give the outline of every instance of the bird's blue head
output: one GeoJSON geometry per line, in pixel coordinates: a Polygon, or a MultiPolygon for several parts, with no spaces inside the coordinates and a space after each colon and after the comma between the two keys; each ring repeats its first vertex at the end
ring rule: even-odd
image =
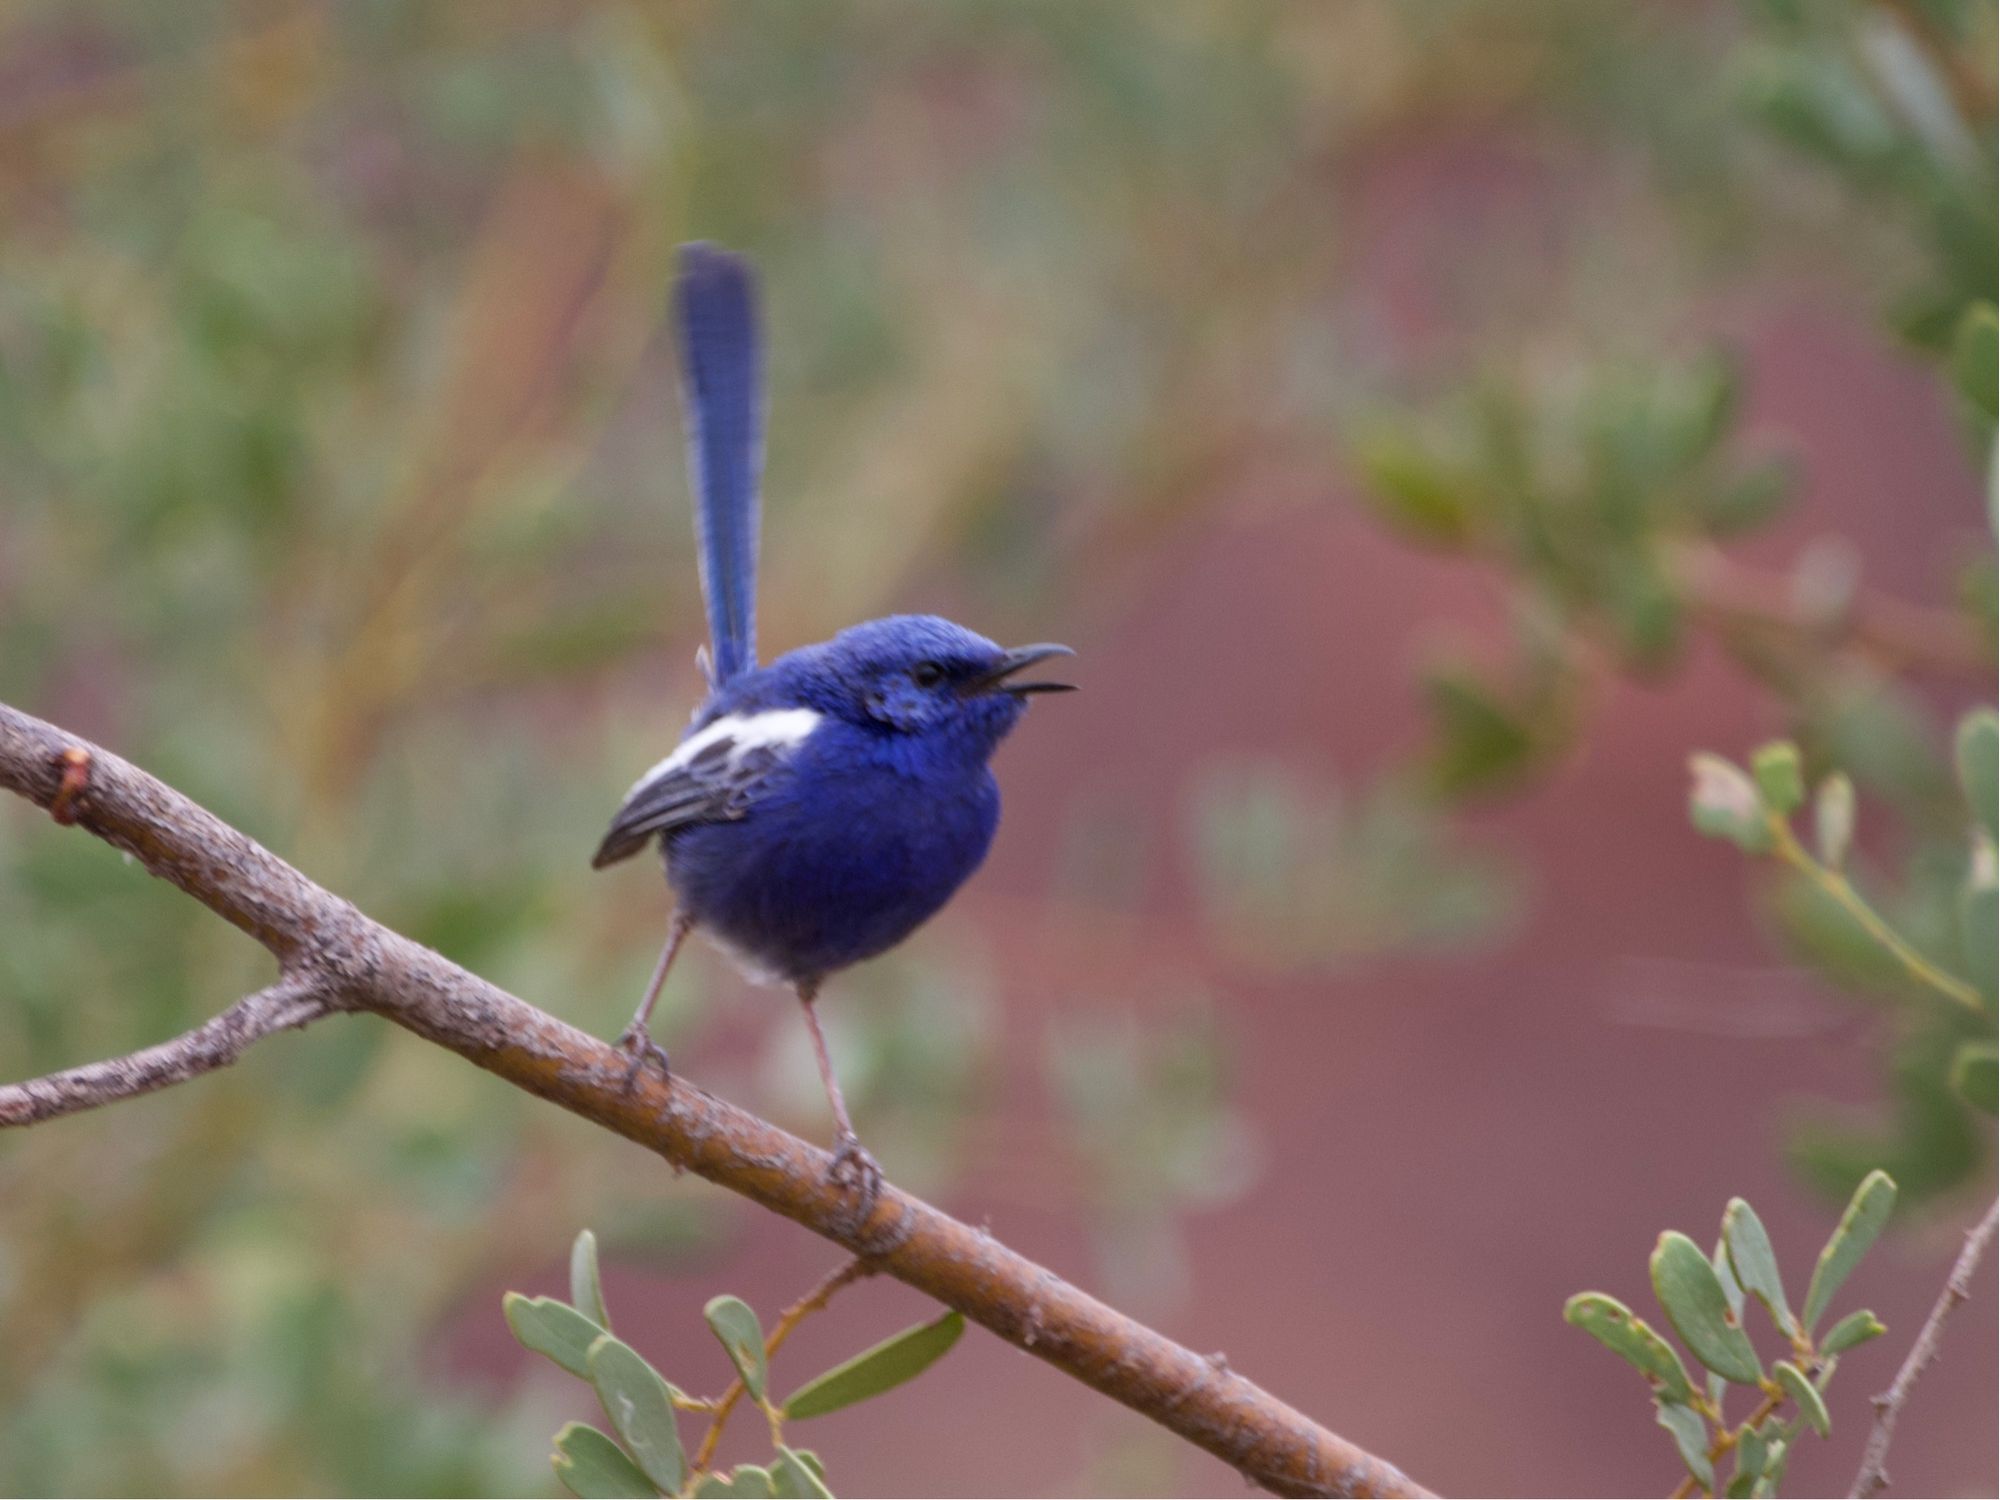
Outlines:
{"type": "Polygon", "coordinates": [[[1071,654],[1066,646],[1045,644],[1009,649],[937,616],[893,616],[851,627],[822,645],[794,655],[809,658],[809,693],[815,706],[855,723],[947,744],[983,760],[1018,721],[1030,695],[1071,690],[1070,684],[1020,679],[1017,673],[1050,657],[1071,654]]]}

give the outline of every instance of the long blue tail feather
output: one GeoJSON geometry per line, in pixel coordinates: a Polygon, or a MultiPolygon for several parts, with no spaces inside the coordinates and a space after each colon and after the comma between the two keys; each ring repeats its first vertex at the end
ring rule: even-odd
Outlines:
{"type": "Polygon", "coordinates": [[[694,491],[698,556],[713,649],[712,680],[717,687],[755,666],[755,594],[763,417],[763,353],[754,274],[745,259],[707,243],[681,246],[675,306],[683,369],[684,417],[694,491]]]}

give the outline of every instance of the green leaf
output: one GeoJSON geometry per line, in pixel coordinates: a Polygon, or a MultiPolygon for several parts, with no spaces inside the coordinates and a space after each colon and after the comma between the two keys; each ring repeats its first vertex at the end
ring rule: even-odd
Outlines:
{"type": "Polygon", "coordinates": [[[829,1413],[882,1393],[917,1376],[949,1350],[963,1332],[964,1318],[955,1310],[934,1321],[907,1329],[808,1382],[783,1404],[786,1418],[801,1419],[829,1413]]]}
{"type": "Polygon", "coordinates": [[[1758,1497],[1775,1496],[1778,1484],[1782,1483],[1791,1448],[1790,1439],[1772,1441],[1765,1460],[1764,1474],[1753,1490],[1753,1495],[1758,1497]]]}
{"type": "Polygon", "coordinates": [[[2000,329],[1993,304],[1975,304],[1966,311],[1954,333],[1950,361],[1954,382],[1967,401],[1990,422],[1996,418],[1996,407],[2000,407],[2000,374],[1996,374],[1996,358],[2000,358],[2000,329]]]}
{"type": "Polygon", "coordinates": [[[1788,816],[1804,804],[1805,794],[1800,755],[1796,745],[1780,740],[1758,748],[1752,755],[1752,772],[1766,807],[1782,816],[1788,816]]]}
{"type": "Polygon", "coordinates": [[[1434,723],[1436,744],[1429,772],[1441,793],[1455,797],[1489,792],[1519,778],[1531,765],[1539,748],[1535,728],[1521,709],[1508,702],[1470,672],[1455,666],[1443,666],[1429,673],[1425,683],[1426,698],[1434,723]]]}
{"type": "Polygon", "coordinates": [[[1954,1060],[1952,1071],[1952,1084],[1962,1096],[1989,1115],[1996,1114],[1996,1093],[2000,1091],[2000,1077],[1996,1077],[1996,1064],[2000,1064],[2000,1056],[1991,1042],[1968,1042],[1961,1046],[1954,1060]]]}
{"type": "Polygon", "coordinates": [[[1974,872],[1961,893],[1959,911],[1961,935],[1968,973],[1992,1010],[1996,989],[1996,982],[2000,982],[2000,960],[2000,888],[1992,877],[1994,855],[1991,845],[1982,843],[1974,856],[1974,872]]]}
{"type": "Polygon", "coordinates": [[[1694,1389],[1677,1354],[1665,1340],[1619,1300],[1602,1293],[1584,1292],[1570,1298],[1564,1309],[1565,1321],[1585,1331],[1639,1370],[1663,1402],[1686,1403],[1692,1399],[1694,1389]]]}
{"type": "Polygon", "coordinates": [[[1774,457],[1754,464],[1726,481],[1702,490],[1697,501],[1702,519],[1712,535],[1724,538],[1741,535],[1764,525],[1781,513],[1796,493],[1797,466],[1784,457],[1774,457]]]}
{"type": "Polygon", "coordinates": [[[1435,459],[1425,446],[1397,427],[1381,426],[1359,433],[1350,450],[1362,473],[1361,498],[1385,520],[1411,540],[1421,544],[1458,546],[1470,535],[1472,518],[1466,479],[1435,459]]]}
{"type": "Polygon", "coordinates": [[[1823,1355],[1832,1356],[1886,1333],[1886,1326],[1877,1320],[1872,1311],[1861,1310],[1849,1314],[1837,1322],[1820,1341],[1819,1348],[1823,1355]]]}
{"type": "Polygon", "coordinates": [[[709,1473],[698,1483],[693,1492],[697,1500],[703,1500],[707,1497],[718,1497],[722,1500],[772,1500],[774,1493],[771,1474],[767,1469],[753,1464],[741,1464],[727,1477],[709,1473]]]}
{"type": "Polygon", "coordinates": [[[1751,1486],[1762,1475],[1768,1452],[1766,1440],[1759,1430],[1747,1427],[1740,1433],[1736,1448],[1735,1475],[1730,1487],[1731,1493],[1736,1493],[1736,1482],[1740,1480],[1751,1486]]]}
{"type": "MultiPolygon", "coordinates": [[[[1730,1315],[1741,1326],[1745,1294],[1737,1279],[1729,1261],[1726,1243],[1719,1236],[1709,1260],[1724,1291],[1725,1299],[1730,1315]]],[[[1722,1376],[1709,1371],[1706,1377],[1705,1384],[1710,1400],[1719,1407],[1725,1398],[1727,1383],[1722,1376]]]]}
{"type": "Polygon", "coordinates": [[[551,1462],[556,1476],[566,1489],[582,1500],[655,1500],[660,1492],[606,1434],[586,1424],[571,1422],[557,1433],[551,1462]]]}
{"type": "Polygon", "coordinates": [[[723,1295],[711,1299],[704,1309],[704,1317],[722,1345],[750,1394],[761,1403],[765,1399],[768,1371],[765,1342],[757,1316],[747,1303],[733,1296],[723,1295]]]}
{"type": "Polygon", "coordinates": [[[1670,1432],[1687,1468],[1705,1490],[1712,1491],[1714,1487],[1714,1467],[1708,1455],[1709,1435],[1707,1423],[1701,1415],[1689,1406],[1663,1403],[1656,1406],[1657,1422],[1670,1432]]]}
{"type": "Polygon", "coordinates": [[[1853,783],[1845,773],[1834,772],[1821,781],[1815,800],[1816,841],[1822,863],[1837,871],[1843,867],[1852,843],[1856,822],[1856,799],[1853,783]]]}
{"type": "Polygon", "coordinates": [[[572,1306],[606,1332],[611,1326],[602,1291],[595,1236],[591,1230],[585,1229],[578,1234],[573,1244],[569,1267],[572,1306]]]}
{"type": "Polygon", "coordinates": [[[1710,1262],[1724,1291],[1726,1304],[1733,1319],[1740,1324],[1743,1307],[1745,1303],[1745,1293],[1730,1262],[1726,1240],[1719,1238],[1710,1257],[1710,1262]]]}
{"type": "Polygon", "coordinates": [[[773,1495],[791,1500],[818,1500],[821,1496],[829,1500],[832,1493],[813,1465],[807,1463],[797,1451],[781,1445],[777,1449],[778,1458],[771,1468],[773,1495]]]}
{"type": "Polygon", "coordinates": [[[1609,622],[1616,634],[1617,643],[1631,665],[1640,672],[1658,669],[1670,660],[1680,644],[1682,631],[1681,600],[1661,565],[1649,558],[1636,558],[1619,565],[1604,604],[1609,622]]]}
{"type": "Polygon", "coordinates": [[[591,1344],[588,1358],[589,1376],[615,1432],[647,1477],[665,1492],[677,1493],[685,1478],[685,1461],[672,1406],[670,1386],[641,1356],[613,1335],[603,1334],[591,1344]]]}
{"type": "Polygon", "coordinates": [[[1795,1364],[1781,1359],[1774,1364],[1773,1373],[1779,1384],[1794,1401],[1815,1432],[1823,1438],[1829,1434],[1830,1420],[1823,1398],[1810,1379],[1795,1364]]]}
{"type": "Polygon", "coordinates": [[[825,1464],[814,1449],[790,1449],[794,1456],[811,1470],[823,1484],[828,1482],[825,1464]]]}
{"type": "Polygon", "coordinates": [[[1740,1286],[1763,1303],[1779,1331],[1790,1338],[1798,1326],[1789,1308],[1782,1286],[1776,1258],[1765,1228],[1747,1201],[1737,1197],[1729,1203],[1723,1220],[1723,1234],[1731,1267],[1740,1286]]]}
{"type": "Polygon", "coordinates": [[[1694,464],[1714,453],[1738,421],[1742,400],[1742,373],[1736,361],[1720,351],[1712,351],[1686,370],[1686,388],[1681,394],[1685,402],[1678,428],[1680,440],[1676,446],[1687,464],[1694,464]]]}
{"type": "Polygon", "coordinates": [[[1685,1235],[1670,1231],[1661,1235],[1649,1265],[1656,1294],[1681,1339],[1707,1368],[1729,1380],[1742,1384],[1758,1384],[1763,1374],[1754,1349],[1730,1306],[1723,1286],[1709,1258],[1685,1235]]]}
{"type": "Polygon", "coordinates": [[[1747,853],[1763,853],[1770,847],[1770,836],[1758,787],[1742,769],[1721,757],[1700,751],[1689,758],[1691,779],[1689,812],[1694,828],[1709,836],[1730,839],[1747,853]]]}
{"type": "Polygon", "coordinates": [[[1870,1172],[1856,1189],[1840,1221],[1822,1251],[1810,1283],[1803,1312],[1803,1323],[1808,1332],[1817,1322],[1835,1293],[1876,1239],[1888,1219],[1896,1199],[1896,1186],[1886,1173],[1878,1170],[1870,1172]]]}
{"type": "Polygon", "coordinates": [[[1976,821],[1990,840],[2000,840],[2000,775],[2000,721],[1990,709],[1968,713],[1961,721],[1956,735],[1956,761],[1961,784],[1976,821]]]}
{"type": "Polygon", "coordinates": [[[547,1357],[572,1374],[589,1380],[588,1349],[604,1330],[569,1305],[549,1297],[529,1298],[511,1291],[503,1297],[503,1313],[514,1336],[526,1348],[547,1357]]]}

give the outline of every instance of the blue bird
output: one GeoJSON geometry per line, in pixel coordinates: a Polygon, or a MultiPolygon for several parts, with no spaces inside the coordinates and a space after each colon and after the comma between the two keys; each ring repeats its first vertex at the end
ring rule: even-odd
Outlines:
{"type": "Polygon", "coordinates": [[[703,659],[711,690],[674,751],[641,777],[620,805],[592,861],[597,869],[628,858],[657,837],[677,905],[653,976],[619,1045],[632,1054],[634,1073],[648,1057],[668,1066],[648,1030],[649,1016],[684,938],[699,929],[756,979],[790,985],[802,1004],[836,1126],[832,1179],[854,1193],[864,1219],[880,1189],[881,1171],[853,1130],[813,1007],[828,975],[894,947],[943,906],[984,859],[997,828],[1001,798],[987,761],[1036,694],[1070,690],[1070,684],[1022,679],[1018,673],[1069,648],[1045,643],[1011,650],[936,616],[894,616],[857,625],[826,641],[756,666],[754,604],[762,434],[762,347],[753,274],[744,259],[712,246],[692,243],[681,248],[675,296],[699,561],[713,649],[703,659]]]}

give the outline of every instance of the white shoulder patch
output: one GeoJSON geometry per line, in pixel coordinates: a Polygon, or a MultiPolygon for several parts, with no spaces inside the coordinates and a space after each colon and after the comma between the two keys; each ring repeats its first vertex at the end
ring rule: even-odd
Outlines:
{"type": "Polygon", "coordinates": [[[785,748],[803,742],[820,722],[823,716],[811,708],[797,708],[724,715],[680,743],[673,752],[639,778],[627,798],[659,778],[675,774],[700,761],[715,761],[717,771],[733,765],[752,750],[785,748]]]}

